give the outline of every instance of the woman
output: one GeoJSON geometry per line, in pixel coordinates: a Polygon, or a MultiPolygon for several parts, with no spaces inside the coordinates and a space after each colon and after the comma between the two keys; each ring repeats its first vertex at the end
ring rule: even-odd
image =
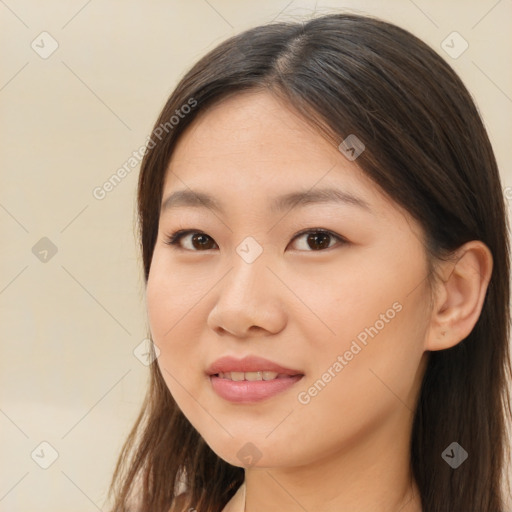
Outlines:
{"type": "Polygon", "coordinates": [[[151,366],[151,384],[140,414],[120,456],[111,487],[115,510],[225,512],[316,511],[453,511],[504,512],[506,454],[510,451],[505,428],[511,410],[506,378],[510,373],[508,236],[499,173],[489,140],[472,98],[456,74],[432,49],[403,29],[374,18],[335,13],[300,23],[279,23],[254,28],[225,41],[198,62],[178,84],[157,120],[142,165],[137,196],[151,338],[161,353],[151,366]]]}

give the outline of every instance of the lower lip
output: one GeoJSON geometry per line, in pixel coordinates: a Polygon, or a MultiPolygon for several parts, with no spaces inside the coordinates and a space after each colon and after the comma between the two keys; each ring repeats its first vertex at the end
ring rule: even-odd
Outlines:
{"type": "Polygon", "coordinates": [[[256,402],[267,399],[288,389],[302,379],[303,375],[297,375],[292,377],[278,378],[266,381],[265,380],[257,381],[234,381],[216,376],[212,375],[210,379],[214,391],[221,397],[229,401],[239,403],[243,402],[248,403],[256,402]]]}

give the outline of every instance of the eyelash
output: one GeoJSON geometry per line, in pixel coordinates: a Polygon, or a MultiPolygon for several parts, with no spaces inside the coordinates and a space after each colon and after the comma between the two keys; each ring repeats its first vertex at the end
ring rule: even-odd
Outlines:
{"type": "MultiPolygon", "coordinates": [[[[204,235],[213,240],[210,236],[203,232],[191,229],[181,229],[165,237],[164,243],[178,250],[182,250],[192,252],[204,252],[210,249],[204,251],[198,250],[185,249],[179,245],[180,242],[183,237],[189,234],[197,234],[204,235]]],[[[331,231],[320,228],[309,228],[311,229],[304,230],[296,234],[292,239],[292,241],[303,235],[313,233],[322,233],[330,236],[343,244],[349,243],[345,238],[344,238],[331,231]]],[[[323,249],[304,251],[302,252],[324,252],[335,247],[334,246],[323,249]]]]}

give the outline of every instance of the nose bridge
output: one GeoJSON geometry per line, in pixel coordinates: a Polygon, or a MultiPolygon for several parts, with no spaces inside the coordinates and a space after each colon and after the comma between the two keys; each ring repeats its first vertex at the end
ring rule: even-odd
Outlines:
{"type": "Polygon", "coordinates": [[[234,298],[242,298],[246,295],[257,292],[258,288],[264,286],[265,279],[269,278],[266,274],[271,274],[266,267],[268,263],[268,251],[264,251],[263,247],[254,237],[250,236],[245,238],[236,246],[231,258],[230,265],[233,269],[227,277],[229,292],[234,293],[234,298]]]}

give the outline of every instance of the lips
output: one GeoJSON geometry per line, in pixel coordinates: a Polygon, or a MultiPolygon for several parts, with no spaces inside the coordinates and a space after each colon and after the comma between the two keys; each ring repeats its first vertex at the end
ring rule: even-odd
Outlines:
{"type": "Polygon", "coordinates": [[[238,376],[235,379],[240,380],[240,374],[252,373],[259,372],[263,375],[268,376],[273,375],[270,373],[265,374],[264,372],[272,372],[277,374],[276,378],[284,378],[298,375],[303,377],[304,373],[299,370],[285,367],[279,364],[264,358],[256,356],[247,356],[241,359],[237,359],[230,356],[226,356],[217,360],[209,366],[206,372],[209,376],[219,376],[231,378],[227,374],[233,373],[238,376]]]}
{"type": "Polygon", "coordinates": [[[218,359],[206,371],[213,391],[224,400],[239,404],[248,404],[260,402],[280,394],[293,387],[304,378],[304,374],[299,370],[285,367],[272,361],[256,356],[247,356],[241,360],[228,356],[218,359]]]}

